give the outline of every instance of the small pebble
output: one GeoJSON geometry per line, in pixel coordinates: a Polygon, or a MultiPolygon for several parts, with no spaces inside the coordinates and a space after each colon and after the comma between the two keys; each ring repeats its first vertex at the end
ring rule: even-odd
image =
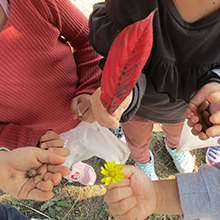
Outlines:
{"type": "Polygon", "coordinates": [[[28,172],[28,176],[31,178],[36,176],[37,174],[37,170],[35,169],[30,169],[28,172]]]}

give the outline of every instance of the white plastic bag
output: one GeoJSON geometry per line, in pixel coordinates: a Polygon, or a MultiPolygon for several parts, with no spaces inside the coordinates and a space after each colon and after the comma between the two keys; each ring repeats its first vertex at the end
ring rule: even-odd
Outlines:
{"type": "Polygon", "coordinates": [[[64,147],[69,148],[71,152],[67,158],[63,165],[70,167],[71,165],[84,160],[88,159],[93,156],[96,156],[105,160],[106,162],[114,160],[116,163],[125,163],[128,158],[130,154],[130,151],[127,145],[118,139],[110,130],[106,128],[101,126],[98,122],[90,123],[84,122],[82,121],[77,127],[67,132],[60,134],[61,139],[65,141],[64,147]]]}
{"type": "Polygon", "coordinates": [[[219,137],[212,138],[210,137],[209,139],[205,140],[204,141],[199,139],[198,136],[194,136],[191,132],[191,128],[187,125],[187,120],[185,120],[181,135],[180,139],[179,146],[177,149],[177,152],[181,152],[189,150],[189,151],[194,149],[207,147],[212,146],[218,146],[217,139],[218,141],[219,137]]]}

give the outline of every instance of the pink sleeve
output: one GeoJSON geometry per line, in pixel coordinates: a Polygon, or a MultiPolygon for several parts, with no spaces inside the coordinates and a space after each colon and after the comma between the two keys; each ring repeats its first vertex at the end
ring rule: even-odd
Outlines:
{"type": "Polygon", "coordinates": [[[99,85],[99,79],[101,72],[101,70],[98,65],[101,58],[101,56],[97,54],[89,43],[88,38],[89,29],[88,26],[88,20],[86,16],[72,3],[68,0],[56,0],[57,6],[59,10],[61,22],[60,25],[61,31],[61,35],[65,37],[65,39],[69,42],[73,49],[74,53],[74,57],[77,64],[77,69],[79,76],[79,85],[76,96],[83,93],[92,94],[99,85]]]}

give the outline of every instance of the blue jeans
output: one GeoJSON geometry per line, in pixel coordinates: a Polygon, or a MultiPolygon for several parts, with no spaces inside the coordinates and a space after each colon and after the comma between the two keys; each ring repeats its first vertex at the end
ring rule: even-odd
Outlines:
{"type": "Polygon", "coordinates": [[[17,209],[12,206],[5,204],[0,203],[0,219],[3,220],[30,220],[29,218],[20,213],[17,209]]]}

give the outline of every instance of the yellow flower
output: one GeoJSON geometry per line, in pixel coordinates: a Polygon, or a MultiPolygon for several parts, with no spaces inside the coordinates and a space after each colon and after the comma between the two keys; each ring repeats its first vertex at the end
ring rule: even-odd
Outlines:
{"type": "Polygon", "coordinates": [[[101,173],[107,176],[107,177],[104,178],[100,181],[106,184],[104,185],[108,185],[110,183],[111,179],[113,183],[117,184],[119,182],[117,181],[122,181],[125,176],[124,176],[122,171],[123,169],[123,168],[122,164],[116,164],[115,166],[115,161],[111,162],[109,162],[104,164],[104,167],[101,167],[101,173]]]}

